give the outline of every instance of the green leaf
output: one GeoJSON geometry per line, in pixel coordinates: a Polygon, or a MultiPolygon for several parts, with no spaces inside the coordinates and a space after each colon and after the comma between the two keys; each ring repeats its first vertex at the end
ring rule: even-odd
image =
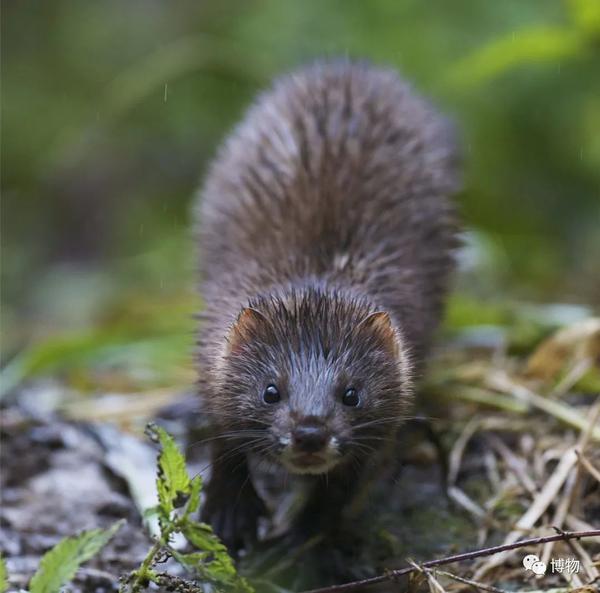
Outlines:
{"type": "Polygon", "coordinates": [[[87,531],[75,537],[68,537],[62,540],[42,557],[39,568],[32,578],[29,587],[30,593],[58,593],[62,585],[72,579],[80,565],[90,559],[107,543],[123,524],[125,520],[119,520],[107,530],[98,529],[87,531]]]}
{"type": "Polygon", "coordinates": [[[191,522],[190,520],[184,527],[182,531],[187,540],[200,550],[205,551],[217,552],[226,551],[226,547],[213,532],[212,528],[207,524],[191,522]]]}
{"type": "MultiPolygon", "coordinates": [[[[218,591],[232,593],[255,593],[246,580],[239,576],[226,547],[214,533],[209,525],[193,521],[189,517],[198,510],[200,503],[200,494],[202,487],[202,480],[200,475],[190,479],[186,469],[185,460],[172,437],[163,429],[150,423],[147,427],[147,433],[154,441],[158,441],[161,448],[158,458],[158,467],[157,486],[159,498],[158,513],[161,526],[163,543],[176,561],[199,578],[216,586],[218,591]],[[181,532],[198,551],[188,553],[180,553],[168,545],[169,537],[173,532],[181,532]],[[182,513],[174,513],[175,509],[185,507],[182,513]]],[[[136,574],[139,583],[140,575],[144,574],[155,560],[150,555],[136,574]]]]}
{"type": "Polygon", "coordinates": [[[148,519],[154,517],[158,514],[160,509],[159,509],[158,505],[156,506],[150,507],[144,510],[143,515],[143,519],[148,519]]]}
{"type": "Polygon", "coordinates": [[[526,64],[554,62],[574,57],[584,49],[584,39],[576,31],[554,27],[545,27],[541,26],[524,30],[501,37],[478,49],[458,62],[449,72],[449,83],[458,88],[465,88],[485,83],[518,66],[526,64]]]}
{"type": "Polygon", "coordinates": [[[197,572],[203,571],[203,567],[210,553],[208,552],[201,552],[181,553],[174,549],[170,551],[173,557],[183,566],[192,571],[197,572]]]}
{"type": "Polygon", "coordinates": [[[591,36],[597,36],[600,32],[600,3],[596,0],[569,0],[568,4],[570,16],[578,28],[591,36]]]}
{"type": "Polygon", "coordinates": [[[190,495],[187,508],[187,514],[195,513],[198,509],[200,505],[200,494],[203,485],[201,476],[197,475],[191,480],[190,495]]]}
{"type": "Polygon", "coordinates": [[[195,572],[199,576],[218,586],[225,587],[227,591],[233,591],[237,593],[253,593],[253,589],[246,580],[238,575],[233,561],[229,555],[226,548],[215,534],[210,526],[206,524],[189,521],[184,525],[182,532],[191,544],[201,551],[185,554],[179,554],[173,550],[173,555],[179,562],[195,572]]]}
{"type": "Polygon", "coordinates": [[[0,593],[4,593],[8,588],[8,576],[5,562],[4,558],[0,554],[0,593]]]}
{"type": "Polygon", "coordinates": [[[192,537],[190,531],[187,531],[190,541],[194,538],[205,546],[205,550],[212,548],[212,552],[201,552],[198,556],[198,560],[199,564],[195,567],[196,572],[202,577],[209,580],[214,584],[225,587],[227,591],[233,591],[236,593],[253,593],[253,589],[246,580],[238,575],[235,565],[226,548],[212,532],[212,529],[208,526],[199,524],[195,524],[195,533],[192,537]]]}
{"type": "Polygon", "coordinates": [[[167,516],[176,508],[182,506],[189,499],[191,492],[191,483],[186,469],[185,460],[172,437],[164,429],[155,425],[152,429],[158,438],[161,448],[158,458],[158,466],[157,487],[160,507],[167,516]]]}
{"type": "Polygon", "coordinates": [[[231,558],[226,553],[217,555],[211,560],[207,567],[207,571],[212,579],[218,582],[227,583],[233,583],[237,580],[241,580],[237,575],[235,567],[231,558]]]}
{"type": "Polygon", "coordinates": [[[188,346],[186,337],[175,333],[151,338],[120,329],[106,329],[71,335],[61,335],[35,345],[19,354],[8,363],[0,372],[0,399],[27,379],[38,375],[77,370],[84,371],[94,368],[104,369],[109,368],[117,360],[124,366],[134,368],[148,365],[168,378],[183,358],[188,346]]]}
{"type": "Polygon", "coordinates": [[[596,365],[587,371],[577,382],[574,386],[574,390],[583,392],[584,393],[600,393],[600,370],[596,365]]]}

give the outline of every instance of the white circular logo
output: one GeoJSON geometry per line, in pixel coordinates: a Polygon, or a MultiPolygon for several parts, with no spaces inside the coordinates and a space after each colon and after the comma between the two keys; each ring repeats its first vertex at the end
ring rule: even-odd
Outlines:
{"type": "Polygon", "coordinates": [[[546,564],[540,561],[536,561],[531,567],[531,570],[537,575],[544,575],[546,571],[547,567],[546,564]]]}
{"type": "Polygon", "coordinates": [[[528,570],[532,569],[532,568],[534,564],[539,562],[539,560],[538,556],[534,554],[530,554],[530,555],[525,556],[522,562],[524,568],[528,570]]]}

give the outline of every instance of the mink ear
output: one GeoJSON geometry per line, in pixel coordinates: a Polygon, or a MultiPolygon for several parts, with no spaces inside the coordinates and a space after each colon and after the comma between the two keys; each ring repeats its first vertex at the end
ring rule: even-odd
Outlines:
{"type": "Polygon", "coordinates": [[[255,335],[260,324],[266,322],[265,316],[257,310],[250,307],[244,307],[240,313],[236,321],[231,328],[228,338],[227,354],[236,353],[255,335]]]}
{"type": "Polygon", "coordinates": [[[386,351],[394,357],[398,357],[399,353],[399,348],[398,337],[395,331],[388,313],[384,311],[378,311],[367,316],[364,320],[360,322],[359,327],[364,328],[376,335],[380,342],[385,347],[386,351]]]}

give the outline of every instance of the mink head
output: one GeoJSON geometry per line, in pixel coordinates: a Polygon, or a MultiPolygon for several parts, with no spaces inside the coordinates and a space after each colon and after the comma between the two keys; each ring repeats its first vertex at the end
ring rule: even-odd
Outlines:
{"type": "Polygon", "coordinates": [[[351,296],[310,290],[255,299],[242,309],[229,331],[219,374],[219,404],[228,433],[242,439],[247,450],[272,456],[293,473],[318,474],[327,472],[339,464],[369,454],[379,448],[401,422],[410,402],[410,365],[402,337],[387,313],[351,296]]]}

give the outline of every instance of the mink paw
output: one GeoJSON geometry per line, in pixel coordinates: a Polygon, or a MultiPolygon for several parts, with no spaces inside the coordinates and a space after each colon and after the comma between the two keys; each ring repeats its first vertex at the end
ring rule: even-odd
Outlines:
{"type": "Polygon", "coordinates": [[[237,556],[239,551],[243,549],[248,549],[257,539],[258,518],[268,515],[267,508],[252,485],[248,482],[240,489],[234,488],[230,483],[223,488],[208,488],[206,501],[202,511],[202,520],[212,526],[214,531],[226,546],[232,555],[237,556]]]}

